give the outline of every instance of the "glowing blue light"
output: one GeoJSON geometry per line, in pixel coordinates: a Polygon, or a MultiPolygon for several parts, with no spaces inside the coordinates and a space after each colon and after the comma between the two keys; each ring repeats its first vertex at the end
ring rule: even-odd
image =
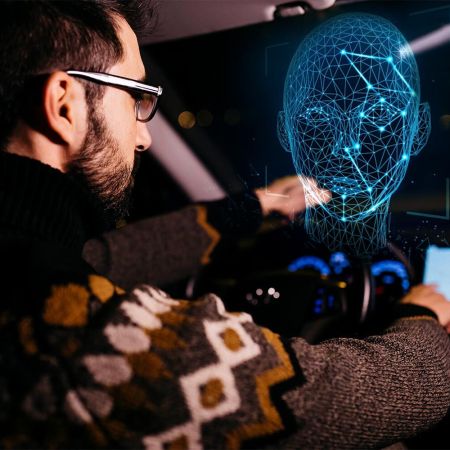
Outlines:
{"type": "Polygon", "coordinates": [[[335,301],[335,297],[331,295],[329,296],[328,297],[328,306],[330,309],[333,308],[335,301]]]}
{"type": "Polygon", "coordinates": [[[387,285],[393,285],[395,282],[395,277],[389,274],[387,274],[382,277],[382,279],[383,283],[387,285]]]}
{"type": "Polygon", "coordinates": [[[318,257],[312,256],[303,256],[293,261],[288,267],[289,272],[295,272],[299,270],[308,269],[312,269],[320,273],[321,275],[326,276],[330,275],[331,270],[325,261],[318,257]]]}
{"type": "MultiPolygon", "coordinates": [[[[379,275],[384,274],[384,278],[387,274],[391,273],[395,274],[401,281],[401,285],[404,292],[408,290],[410,286],[409,276],[406,268],[402,262],[394,260],[383,260],[373,263],[371,269],[372,275],[375,277],[381,276],[379,275]]],[[[389,284],[394,284],[392,283],[386,283],[389,284]]]]}
{"type": "Polygon", "coordinates": [[[345,268],[350,267],[350,263],[346,255],[342,252],[334,252],[330,257],[329,263],[331,268],[335,274],[340,275],[343,271],[345,268]]]}

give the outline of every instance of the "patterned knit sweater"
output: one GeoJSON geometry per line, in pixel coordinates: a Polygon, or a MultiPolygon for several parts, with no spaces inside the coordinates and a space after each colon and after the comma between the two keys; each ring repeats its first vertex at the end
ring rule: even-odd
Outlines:
{"type": "Polygon", "coordinates": [[[207,448],[359,448],[380,447],[416,433],[443,418],[450,403],[450,347],[447,335],[425,308],[420,316],[400,318],[383,334],[363,340],[337,338],[312,347],[300,338],[285,340],[270,331],[255,325],[247,314],[227,313],[220,299],[211,294],[193,302],[171,298],[151,285],[140,285],[126,292],[88,266],[80,257],[82,244],[99,225],[93,222],[95,207],[88,199],[85,192],[60,173],[37,162],[10,155],[0,155],[0,174],[2,286],[0,313],[0,448],[146,448],[150,449],[207,448]]]}

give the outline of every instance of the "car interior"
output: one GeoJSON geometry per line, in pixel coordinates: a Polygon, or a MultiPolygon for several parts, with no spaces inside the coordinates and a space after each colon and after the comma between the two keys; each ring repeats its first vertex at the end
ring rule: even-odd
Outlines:
{"type": "MultiPolygon", "coordinates": [[[[284,3],[278,0],[242,1],[209,0],[205,2],[166,0],[160,3],[156,30],[142,40],[142,53],[150,82],[164,87],[158,113],[149,125],[153,141],[152,147],[143,155],[137,176],[130,222],[175,210],[196,202],[215,200],[243,190],[264,187],[275,179],[296,173],[290,155],[282,149],[277,137],[277,113],[282,109],[284,80],[293,53],[306,34],[329,18],[346,13],[363,12],[389,19],[406,37],[417,60],[421,81],[421,98],[430,104],[432,128],[427,146],[410,162],[405,178],[391,200],[388,222],[388,245],[371,257],[358,258],[341,251],[332,251],[307,239],[302,214],[292,222],[273,214],[266,218],[260,230],[254,235],[227,241],[210,264],[188,279],[163,287],[172,294],[194,298],[207,292],[219,294],[229,310],[249,311],[256,322],[286,336],[302,336],[313,344],[336,336],[362,336],[382,330],[385,314],[411,287],[423,281],[427,249],[431,246],[450,247],[450,1],[412,0],[399,1],[313,0],[284,3]]],[[[408,448],[450,448],[448,435],[449,417],[434,429],[409,441],[408,448]]]]}

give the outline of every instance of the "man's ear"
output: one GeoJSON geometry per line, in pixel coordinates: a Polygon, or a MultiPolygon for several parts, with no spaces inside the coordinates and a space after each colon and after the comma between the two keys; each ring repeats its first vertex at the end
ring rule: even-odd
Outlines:
{"type": "Polygon", "coordinates": [[[75,83],[74,79],[62,71],[58,71],[51,74],[44,85],[43,90],[43,97],[42,110],[48,131],[47,132],[50,138],[56,143],[74,145],[78,138],[79,132],[77,128],[79,125],[80,117],[84,112],[84,91],[80,84],[75,83]]]}
{"type": "Polygon", "coordinates": [[[411,151],[411,155],[415,155],[419,154],[421,150],[425,147],[429,139],[431,131],[431,118],[430,107],[428,103],[423,103],[419,105],[419,109],[418,126],[413,141],[411,151]]]}
{"type": "Polygon", "coordinates": [[[284,111],[280,111],[278,112],[277,121],[277,132],[279,141],[282,146],[287,152],[291,152],[288,135],[286,127],[286,115],[284,111]]]}

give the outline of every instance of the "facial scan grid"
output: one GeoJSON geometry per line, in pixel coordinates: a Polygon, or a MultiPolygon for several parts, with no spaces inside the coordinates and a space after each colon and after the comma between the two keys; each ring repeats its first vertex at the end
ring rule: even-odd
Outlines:
{"type": "Polygon", "coordinates": [[[286,77],[284,93],[284,109],[279,115],[279,138],[285,149],[291,152],[297,173],[304,186],[308,205],[320,203],[318,188],[308,183],[307,177],[315,178],[318,187],[331,191],[332,199],[316,208],[308,208],[305,219],[306,229],[312,239],[326,244],[331,250],[344,249],[358,256],[370,255],[386,244],[386,223],[390,198],[403,180],[411,156],[417,154],[427,142],[430,132],[430,113],[428,104],[420,104],[420,81],[416,61],[406,40],[397,28],[385,19],[367,14],[348,14],[331,19],[309,34],[299,46],[292,60],[286,77]]]}

